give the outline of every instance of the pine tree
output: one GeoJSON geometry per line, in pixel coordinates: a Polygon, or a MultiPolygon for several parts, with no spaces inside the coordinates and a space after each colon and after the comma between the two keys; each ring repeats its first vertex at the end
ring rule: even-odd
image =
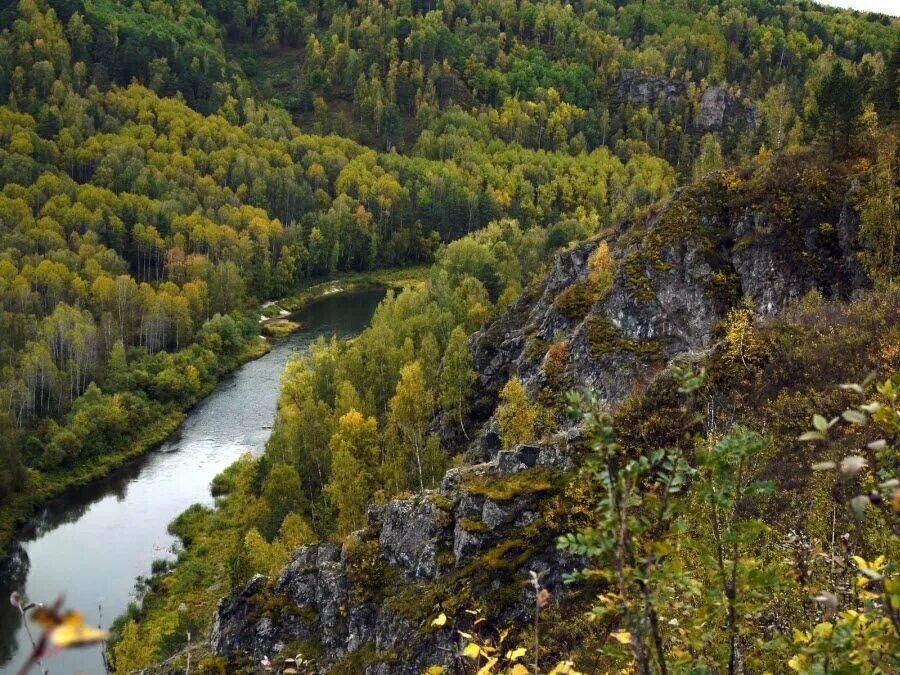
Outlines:
{"type": "Polygon", "coordinates": [[[857,77],[846,72],[841,62],[836,62],[830,74],[821,81],[815,92],[815,107],[812,117],[812,125],[819,133],[829,139],[832,152],[837,149],[838,140],[842,140],[842,147],[845,151],[856,125],[856,121],[862,111],[862,93],[857,77]]]}

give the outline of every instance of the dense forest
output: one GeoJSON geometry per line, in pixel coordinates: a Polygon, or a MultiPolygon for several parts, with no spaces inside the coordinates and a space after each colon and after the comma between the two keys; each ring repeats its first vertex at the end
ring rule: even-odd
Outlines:
{"type": "MultiPolygon", "coordinates": [[[[132,445],[128,429],[140,429],[196,398],[223,367],[235,361],[255,329],[240,313],[267,298],[285,296],[310,276],[431,260],[438,246],[501,217],[514,217],[523,229],[553,228],[556,246],[595,230],[599,221],[627,217],[670,192],[677,178],[664,160],[647,154],[621,159],[603,147],[585,156],[540,152],[512,144],[461,149],[451,160],[379,152],[349,140],[301,133],[284,110],[246,98],[233,116],[226,101],[220,114],[205,116],[177,98],[162,98],[143,86],[111,87],[101,61],[92,75],[78,58],[82,39],[102,47],[101,32],[75,12],[63,21],[65,10],[24,2],[2,38],[3,86],[9,88],[9,103],[2,108],[2,319],[2,406],[14,435],[6,435],[1,490],[6,495],[27,486],[25,467],[54,472],[132,445]]],[[[142,27],[156,15],[119,7],[142,27]]],[[[483,280],[496,295],[504,291],[494,270],[483,280]]]]}
{"type": "MultiPolygon", "coordinates": [[[[285,370],[276,425],[262,458],[239,462],[215,482],[219,508],[188,510],[171,528],[187,544],[175,568],[151,579],[144,602],[118,623],[112,655],[117,672],[129,672],[180,652],[187,633],[205,628],[220,597],[259,573],[276,575],[299,544],[349,535],[367,525],[367,505],[436,487],[494,406],[504,448],[550,435],[565,415],[564,395],[535,392],[512,376],[496,400],[476,397],[471,335],[524,300],[560,250],[644,220],[685,185],[718,177],[739,182],[729,167],[744,166],[752,173],[784,158],[813,153],[790,177],[812,196],[803,213],[816,214],[829,176],[852,177],[860,220],[860,272],[890,306],[897,269],[897,129],[900,28],[897,18],[829,9],[801,0],[598,0],[579,2],[452,0],[347,3],[330,0],[19,0],[0,12],[0,545],[39,501],[160,441],[225,372],[266,349],[258,337],[258,307],[334,274],[429,263],[428,281],[386,298],[365,333],[351,343],[323,339],[285,370]]],[[[608,289],[619,263],[603,244],[591,255],[589,278],[556,299],[561,314],[581,317],[608,289]]],[[[548,370],[567,357],[560,335],[542,356],[548,370]]]]}

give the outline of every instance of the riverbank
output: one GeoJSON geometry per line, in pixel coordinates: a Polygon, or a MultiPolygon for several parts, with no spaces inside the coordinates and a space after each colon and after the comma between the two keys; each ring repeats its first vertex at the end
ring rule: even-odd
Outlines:
{"type": "MultiPolygon", "coordinates": [[[[149,588],[151,574],[163,570],[163,558],[171,564],[177,539],[168,526],[195,503],[205,512],[216,504],[209,488],[214,479],[242,457],[260,454],[274,427],[280,393],[279,382],[288,363],[322,336],[348,340],[367,327],[386,290],[380,287],[327,296],[309,304],[296,318],[303,328],[288,337],[271,340],[271,351],[221,379],[214,391],[191,409],[177,430],[158,448],[107,477],[48,501],[16,535],[28,565],[18,578],[0,573],[4,596],[17,589],[32,600],[46,602],[65,592],[67,605],[83,612],[88,625],[108,627],[113,618],[127,612],[134,599],[135,579],[142,578],[142,590],[149,588]]],[[[21,664],[27,639],[17,614],[0,612],[0,672],[13,672],[21,664]]],[[[68,650],[53,657],[50,672],[102,672],[97,650],[68,650]]],[[[161,619],[165,634],[184,641],[185,630],[200,634],[193,626],[196,618],[179,610],[180,600],[161,619]]],[[[207,553],[227,567],[230,542],[211,534],[207,553]]],[[[177,576],[187,581],[192,571],[207,569],[185,562],[177,576]]],[[[157,580],[166,587],[170,582],[168,577],[157,580]]]]}
{"type": "Polygon", "coordinates": [[[299,312],[310,302],[332,294],[351,291],[373,286],[398,291],[408,286],[416,286],[425,282],[431,265],[421,265],[412,267],[402,267],[338,275],[306,287],[287,297],[272,304],[292,314],[299,312]]]}
{"type": "MultiPolygon", "coordinates": [[[[138,439],[122,452],[106,454],[64,471],[46,473],[33,469],[27,471],[25,489],[15,493],[0,508],[0,561],[5,557],[16,530],[33,516],[44,503],[72,489],[84,486],[107,476],[157,447],[176,430],[190,409],[210,394],[220,379],[237,368],[268,353],[270,346],[265,337],[251,343],[238,355],[225,364],[217,379],[208,383],[180,410],[170,411],[144,430],[138,439]]],[[[402,268],[391,268],[367,272],[343,274],[302,288],[287,298],[265,304],[256,310],[262,323],[272,323],[299,312],[311,302],[334,294],[358,290],[368,287],[382,287],[392,291],[424,283],[430,265],[402,268]],[[271,315],[272,320],[262,318],[271,315]]]]}
{"type": "Polygon", "coordinates": [[[13,494],[6,503],[0,505],[0,561],[5,557],[16,530],[34,516],[43,504],[73,489],[84,486],[108,476],[162,444],[176,430],[192,407],[208,396],[222,377],[244,364],[267,354],[271,347],[265,338],[259,337],[226,364],[216,380],[207,384],[180,410],[169,411],[143,430],[138,439],[122,452],[108,454],[91,459],[65,471],[47,473],[32,469],[26,470],[26,488],[13,494]]]}

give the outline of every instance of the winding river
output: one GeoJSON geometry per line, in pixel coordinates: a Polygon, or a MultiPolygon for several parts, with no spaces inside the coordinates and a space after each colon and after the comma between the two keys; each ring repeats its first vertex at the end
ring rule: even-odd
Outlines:
{"type": "MultiPolygon", "coordinates": [[[[174,541],[166,525],[193,503],[213,503],[208,489],[211,479],[248,450],[257,452],[263,447],[273,423],[281,373],[293,350],[305,348],[320,335],[350,337],[364,329],[384,293],[375,289],[330,295],[311,303],[299,315],[301,330],[287,338],[273,342],[273,349],[260,359],[248,363],[222,379],[214,391],[190,412],[179,429],[157,450],[102,481],[54,500],[22,531],[19,542],[29,561],[23,590],[22,580],[0,579],[0,673],[15,673],[31,648],[18,614],[6,600],[16,585],[29,600],[48,603],[64,592],[67,606],[82,610],[89,624],[106,626],[132,602],[136,577],[149,574],[152,560],[170,556],[174,541]]],[[[63,652],[44,660],[51,675],[92,674],[104,672],[99,648],[63,652]]]]}

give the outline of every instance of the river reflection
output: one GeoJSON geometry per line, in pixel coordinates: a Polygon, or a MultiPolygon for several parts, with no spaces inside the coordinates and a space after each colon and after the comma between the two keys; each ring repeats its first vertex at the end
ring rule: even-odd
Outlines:
{"type": "MultiPolygon", "coordinates": [[[[304,349],[320,335],[350,337],[365,328],[384,293],[379,289],[332,295],[309,305],[299,316],[302,330],[274,345],[271,353],[238,369],[221,381],[212,394],[193,409],[177,432],[158,449],[106,479],[71,492],[51,502],[20,533],[19,544],[28,564],[17,573],[3,572],[0,585],[0,673],[14,673],[27,655],[28,641],[16,610],[5,600],[13,589],[23,590],[28,600],[48,602],[65,592],[67,605],[82,610],[88,623],[106,626],[132,602],[135,578],[148,574],[153,559],[169,556],[175,540],[167,533],[168,522],[193,503],[213,503],[208,490],[211,479],[246,451],[259,451],[269,435],[274,418],[281,372],[294,349],[304,349]]],[[[46,664],[52,675],[103,672],[99,649],[67,651],[50,658],[46,664]]]]}

